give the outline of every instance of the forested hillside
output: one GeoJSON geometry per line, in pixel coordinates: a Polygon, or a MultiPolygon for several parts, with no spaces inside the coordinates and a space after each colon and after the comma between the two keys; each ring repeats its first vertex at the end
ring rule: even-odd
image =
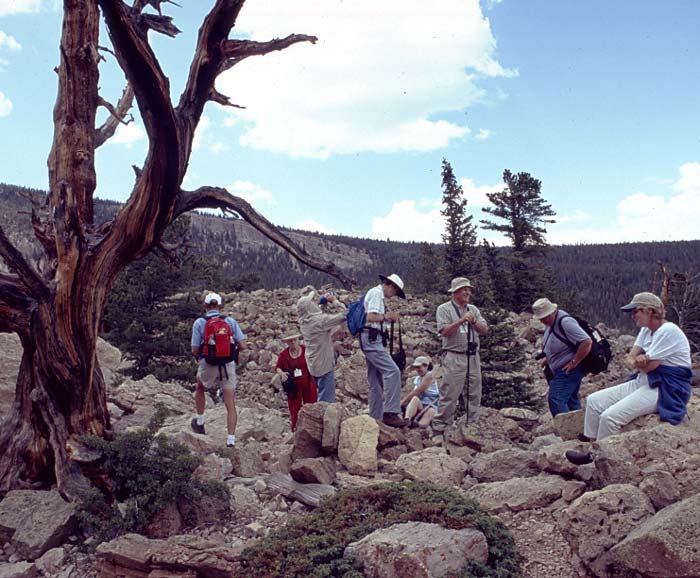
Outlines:
{"type": "MultiPolygon", "coordinates": [[[[562,246],[551,247],[547,259],[559,286],[552,288],[550,298],[561,300],[561,304],[595,322],[602,321],[609,325],[631,327],[619,309],[635,292],[660,289],[659,262],[663,262],[671,273],[687,273],[700,271],[700,241],[686,241],[562,246]]],[[[191,222],[191,253],[204,257],[219,270],[214,276],[222,291],[246,288],[300,287],[309,284],[334,284],[334,279],[300,264],[243,221],[207,215],[193,214],[191,222]]],[[[398,272],[405,280],[408,290],[421,286],[420,243],[402,243],[287,230],[287,234],[316,256],[335,262],[346,271],[362,286],[375,282],[379,273],[398,272]]],[[[30,205],[19,193],[23,191],[40,198],[43,192],[0,183],[0,223],[12,240],[20,239],[23,252],[31,255],[34,242],[31,232],[30,205]]],[[[119,203],[98,200],[96,204],[96,221],[101,222],[119,210],[119,203]]]]}

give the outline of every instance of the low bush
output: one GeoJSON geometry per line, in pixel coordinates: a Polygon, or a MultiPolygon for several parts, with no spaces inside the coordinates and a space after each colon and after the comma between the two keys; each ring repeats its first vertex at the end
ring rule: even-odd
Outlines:
{"type": "Polygon", "coordinates": [[[171,504],[177,505],[186,526],[194,525],[196,521],[192,504],[205,499],[228,503],[228,491],[225,485],[209,482],[205,484],[192,478],[192,474],[201,462],[201,457],[191,453],[186,446],[163,435],[154,436],[164,416],[159,411],[146,429],[120,434],[110,441],[94,436],[87,436],[82,439],[86,445],[102,453],[101,469],[102,481],[99,488],[93,488],[86,496],[80,508],[79,517],[85,534],[93,536],[99,543],[129,532],[147,534],[149,526],[157,514],[171,504]]]}
{"type": "Polygon", "coordinates": [[[239,570],[234,574],[234,578],[292,578],[302,576],[310,578],[362,578],[362,574],[353,568],[351,561],[343,556],[345,547],[378,529],[410,521],[432,522],[451,529],[474,527],[485,534],[489,548],[489,558],[486,564],[465,560],[465,570],[457,578],[516,578],[521,576],[520,559],[509,531],[501,522],[483,512],[476,503],[461,496],[457,491],[421,482],[381,484],[356,490],[345,490],[328,499],[313,513],[290,522],[247,549],[241,554],[239,570]]]}

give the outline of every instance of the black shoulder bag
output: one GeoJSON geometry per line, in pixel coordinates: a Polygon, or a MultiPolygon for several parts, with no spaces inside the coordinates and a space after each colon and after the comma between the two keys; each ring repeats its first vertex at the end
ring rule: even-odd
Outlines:
{"type": "Polygon", "coordinates": [[[287,379],[283,380],[282,386],[287,396],[295,396],[297,392],[297,388],[295,380],[294,373],[296,369],[293,359],[290,354],[290,359],[292,360],[292,364],[291,370],[287,370],[288,375],[287,379]]]}
{"type": "Polygon", "coordinates": [[[398,350],[394,353],[394,321],[391,322],[390,329],[390,354],[393,360],[396,364],[402,374],[406,367],[406,353],[403,347],[402,340],[401,324],[399,319],[398,326],[398,350]]]}

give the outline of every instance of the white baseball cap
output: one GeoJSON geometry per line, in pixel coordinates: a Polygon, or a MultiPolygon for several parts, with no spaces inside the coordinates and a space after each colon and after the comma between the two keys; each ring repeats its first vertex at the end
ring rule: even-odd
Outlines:
{"type": "Polygon", "coordinates": [[[208,305],[213,302],[215,302],[220,305],[223,303],[221,296],[218,294],[213,292],[209,292],[206,296],[204,300],[204,305],[208,305]]]}

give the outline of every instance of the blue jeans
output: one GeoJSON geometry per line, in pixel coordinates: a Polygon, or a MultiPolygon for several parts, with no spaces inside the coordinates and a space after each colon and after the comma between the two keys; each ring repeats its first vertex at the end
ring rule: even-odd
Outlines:
{"type": "Polygon", "coordinates": [[[334,369],[321,376],[313,378],[315,379],[318,391],[318,401],[324,401],[326,402],[335,403],[336,399],[335,392],[336,394],[336,385],[334,375],[334,369]]]}
{"type": "Polygon", "coordinates": [[[562,369],[558,369],[555,373],[549,384],[548,401],[550,411],[553,417],[558,414],[581,409],[581,403],[579,397],[579,391],[582,380],[585,374],[583,369],[580,365],[568,373],[562,369]]]}

